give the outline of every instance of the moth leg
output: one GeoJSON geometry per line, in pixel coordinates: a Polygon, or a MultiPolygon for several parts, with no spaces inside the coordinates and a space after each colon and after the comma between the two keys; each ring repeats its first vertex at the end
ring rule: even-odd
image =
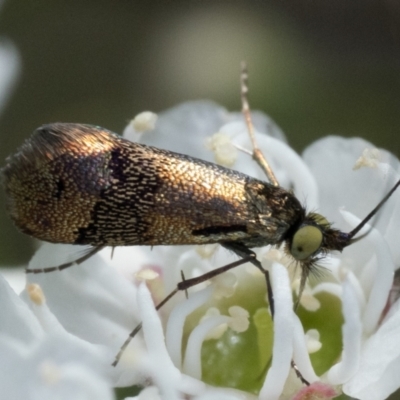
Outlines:
{"type": "Polygon", "coordinates": [[[274,316],[274,310],[275,312],[274,303],[274,297],[271,283],[270,279],[269,272],[263,268],[260,262],[256,257],[256,254],[246,246],[233,242],[229,242],[227,243],[223,243],[222,246],[229,250],[233,251],[236,254],[243,259],[251,256],[253,258],[249,259],[250,264],[251,263],[263,273],[265,277],[267,288],[268,301],[269,303],[272,319],[274,316]]]}
{"type": "Polygon", "coordinates": [[[297,377],[304,385],[309,386],[310,386],[310,382],[305,379],[301,373],[295,362],[292,359],[291,364],[291,366],[293,369],[297,377]]]}
{"type": "MultiPolygon", "coordinates": [[[[156,306],[156,310],[158,310],[163,306],[174,296],[180,291],[184,291],[186,292],[189,288],[197,285],[223,273],[247,262],[251,262],[255,257],[254,253],[247,255],[240,259],[236,261],[219,268],[213,270],[200,276],[194,278],[188,279],[184,279],[178,283],[176,288],[170,293],[156,306]]],[[[112,364],[115,367],[118,363],[123,353],[131,341],[142,328],[142,323],[139,323],[130,333],[128,337],[125,341],[121,347],[112,364]]]]}
{"type": "MultiPolygon", "coordinates": [[[[183,270],[180,271],[181,275],[182,282],[184,282],[186,280],[183,270]]],[[[187,300],[189,296],[188,293],[187,289],[185,289],[185,296],[187,300]]]]}
{"type": "MultiPolygon", "coordinates": [[[[223,244],[224,247],[235,252],[238,256],[243,258],[250,255],[253,255],[253,258],[248,261],[256,266],[264,275],[266,280],[268,295],[269,306],[270,306],[272,321],[274,318],[275,311],[274,304],[274,297],[272,287],[270,280],[269,272],[263,268],[260,262],[258,261],[254,252],[245,246],[232,242],[234,243],[227,243],[223,244]]],[[[291,365],[297,376],[301,381],[305,385],[309,386],[310,384],[303,376],[294,361],[292,359],[291,365]]],[[[268,365],[267,363],[266,367],[267,369],[268,365]]]]}
{"type": "Polygon", "coordinates": [[[248,100],[248,75],[247,66],[245,62],[241,62],[241,73],[240,78],[241,88],[241,92],[242,112],[244,116],[252,146],[253,148],[252,157],[263,170],[271,184],[275,186],[280,186],[272,170],[272,169],[267,160],[257,145],[254,133],[254,126],[252,122],[250,108],[248,100]]]}
{"type": "Polygon", "coordinates": [[[104,246],[99,246],[91,248],[90,248],[88,252],[81,257],[73,261],[66,263],[60,265],[55,267],[40,268],[36,269],[26,269],[25,271],[27,274],[30,273],[36,274],[41,273],[47,273],[55,271],[60,271],[70,267],[74,265],[77,265],[82,263],[90,258],[104,248],[104,246]]]}

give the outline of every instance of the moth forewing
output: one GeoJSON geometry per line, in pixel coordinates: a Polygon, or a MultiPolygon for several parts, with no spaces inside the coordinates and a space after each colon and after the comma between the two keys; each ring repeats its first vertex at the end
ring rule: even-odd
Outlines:
{"type": "Polygon", "coordinates": [[[104,129],[80,124],[58,124],[42,126],[34,134],[8,162],[3,172],[10,214],[17,226],[26,233],[43,240],[56,243],[89,244],[95,246],[107,246],[197,244],[235,242],[249,247],[283,243],[289,229],[300,221],[304,213],[302,206],[294,196],[283,189],[220,166],[187,156],[128,141],[104,129]]]}

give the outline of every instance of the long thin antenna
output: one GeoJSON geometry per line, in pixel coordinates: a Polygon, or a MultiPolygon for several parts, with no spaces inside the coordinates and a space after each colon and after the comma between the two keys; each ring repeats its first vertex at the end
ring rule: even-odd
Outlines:
{"type": "Polygon", "coordinates": [[[254,126],[252,122],[251,114],[248,99],[248,74],[246,62],[242,61],[241,64],[241,76],[240,74],[241,90],[242,112],[243,113],[248,130],[249,136],[252,143],[253,150],[252,157],[258,164],[262,168],[271,184],[275,186],[280,186],[273,172],[271,167],[259,148],[256,142],[254,131],[254,126]]]}
{"type": "Polygon", "coordinates": [[[63,264],[56,267],[37,268],[33,269],[27,269],[26,268],[25,273],[30,274],[47,273],[57,271],[61,271],[74,265],[78,265],[82,263],[90,258],[104,248],[106,246],[98,246],[91,248],[87,249],[87,253],[85,254],[81,257],[71,262],[68,262],[63,264]]]}
{"type": "MultiPolygon", "coordinates": [[[[379,210],[386,202],[400,185],[400,179],[387,194],[371,212],[361,221],[359,225],[355,227],[352,231],[348,233],[350,239],[354,237],[366,224],[379,210]]],[[[359,239],[355,239],[348,244],[350,244],[356,240],[358,240],[359,239]]]]}

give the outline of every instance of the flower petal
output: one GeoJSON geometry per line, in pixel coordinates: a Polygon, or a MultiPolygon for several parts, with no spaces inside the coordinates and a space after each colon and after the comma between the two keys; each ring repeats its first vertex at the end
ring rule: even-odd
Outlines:
{"type": "Polygon", "coordinates": [[[385,321],[375,334],[366,341],[362,349],[362,353],[359,370],[348,382],[343,385],[343,392],[352,397],[364,400],[379,400],[387,398],[390,394],[400,387],[400,343],[399,339],[400,335],[400,303],[395,303],[396,310],[389,319],[385,321]]]}
{"type": "MultiPolygon", "coordinates": [[[[152,378],[158,387],[163,398],[172,399],[180,399],[179,391],[191,389],[189,394],[196,394],[204,390],[204,385],[199,382],[188,387],[186,379],[174,365],[168,353],[165,343],[163,330],[161,322],[156,310],[149,291],[144,283],[139,286],[138,295],[138,301],[142,320],[144,337],[148,353],[147,368],[152,378]]],[[[197,381],[191,380],[192,384],[197,381]]]]}
{"type": "Polygon", "coordinates": [[[4,337],[0,338],[0,352],[2,356],[0,360],[0,385],[8,400],[31,399],[56,399],[65,400],[85,398],[104,400],[110,400],[114,399],[110,383],[106,373],[107,368],[105,354],[101,348],[76,339],[70,335],[62,334],[54,334],[43,337],[32,346],[16,345],[15,341],[11,342],[4,337]]]}
{"type": "MultiPolygon", "coordinates": [[[[363,317],[363,328],[365,333],[370,334],[376,329],[378,323],[383,310],[386,304],[393,281],[395,267],[387,244],[383,237],[377,229],[372,228],[367,224],[360,232],[361,235],[367,232],[368,234],[364,241],[368,242],[372,248],[376,250],[377,264],[374,273],[373,285],[369,294],[367,303],[363,317]]],[[[360,220],[350,213],[342,211],[342,214],[346,221],[355,226],[360,223],[360,220]]]]}
{"type": "Polygon", "coordinates": [[[304,330],[298,317],[294,314],[294,350],[293,359],[302,375],[307,381],[311,383],[319,381],[319,379],[314,370],[308,353],[307,344],[305,339],[304,330]]]}
{"type": "MultiPolygon", "coordinates": [[[[136,288],[111,268],[110,249],[105,249],[106,256],[97,254],[78,266],[73,266],[62,271],[56,271],[49,274],[28,274],[29,282],[38,283],[43,290],[51,310],[67,330],[81,338],[92,342],[104,344],[117,351],[120,345],[126,339],[126,333],[132,329],[138,321],[133,317],[136,309],[136,288]]],[[[69,257],[76,255],[75,246],[55,245],[45,243],[36,253],[30,263],[30,268],[41,266],[59,265],[65,262],[60,252],[66,252],[69,257]]],[[[129,251],[139,250],[137,247],[129,251]]],[[[130,257],[135,257],[130,251],[130,257]]],[[[124,249],[118,249],[119,252],[124,249]]]]}
{"type": "Polygon", "coordinates": [[[11,93],[11,90],[15,83],[20,72],[20,56],[18,51],[12,43],[3,39],[0,45],[0,113],[3,109],[11,93]]]}
{"type": "MultiPolygon", "coordinates": [[[[332,221],[340,221],[338,210],[341,205],[354,214],[361,218],[367,215],[382,198],[384,193],[390,188],[394,179],[387,180],[379,169],[363,168],[353,172],[353,165],[365,148],[370,148],[375,146],[360,138],[349,139],[333,136],[329,136],[316,141],[304,151],[303,158],[317,181],[321,196],[321,212],[332,221]]],[[[394,170],[400,171],[400,165],[396,157],[381,149],[383,161],[393,166],[394,170]]]]}
{"type": "Polygon", "coordinates": [[[213,286],[208,286],[208,287],[191,295],[189,299],[183,301],[175,306],[169,316],[166,331],[166,343],[169,353],[174,364],[178,368],[182,368],[182,347],[183,329],[187,316],[206,302],[212,294],[213,290],[213,286]]]}
{"type": "Polygon", "coordinates": [[[271,272],[271,282],[274,293],[275,303],[274,328],[274,333],[273,356],[271,366],[267,374],[266,379],[259,395],[260,399],[279,399],[290,370],[290,367],[293,354],[293,340],[294,320],[292,296],[287,269],[281,263],[273,262],[271,272]]]}
{"type": "Polygon", "coordinates": [[[354,290],[351,285],[350,280],[346,279],[343,285],[342,301],[342,305],[345,322],[342,328],[343,336],[343,345],[342,360],[328,370],[328,380],[333,385],[341,384],[347,381],[358,370],[360,359],[360,352],[362,333],[362,325],[359,304],[354,290]]]}
{"type": "Polygon", "coordinates": [[[27,305],[20,299],[5,280],[0,273],[0,301],[1,305],[0,310],[0,331],[2,335],[9,336],[15,340],[19,340],[25,344],[31,343],[39,339],[44,334],[43,330],[38,321],[27,305]]]}

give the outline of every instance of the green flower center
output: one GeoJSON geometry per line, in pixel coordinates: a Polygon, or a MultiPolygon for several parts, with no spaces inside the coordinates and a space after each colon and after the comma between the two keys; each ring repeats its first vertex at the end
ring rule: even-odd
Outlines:
{"type": "MultiPolygon", "coordinates": [[[[257,394],[261,388],[272,359],[273,331],[273,325],[266,300],[266,287],[264,278],[248,274],[245,279],[239,279],[235,294],[231,297],[218,300],[213,300],[190,316],[186,322],[183,348],[186,348],[187,341],[191,331],[198,323],[209,307],[217,307],[222,315],[229,315],[228,310],[233,305],[240,306],[250,313],[250,326],[245,332],[238,333],[229,328],[217,339],[209,339],[203,343],[201,356],[202,368],[202,380],[210,385],[233,388],[257,394]]],[[[315,296],[321,304],[317,311],[308,311],[300,305],[297,313],[303,325],[305,333],[311,329],[317,330],[320,335],[321,349],[311,355],[311,360],[316,373],[320,375],[327,371],[340,357],[342,346],[341,329],[343,322],[340,300],[332,294],[326,293],[320,293],[315,296]]]]}

